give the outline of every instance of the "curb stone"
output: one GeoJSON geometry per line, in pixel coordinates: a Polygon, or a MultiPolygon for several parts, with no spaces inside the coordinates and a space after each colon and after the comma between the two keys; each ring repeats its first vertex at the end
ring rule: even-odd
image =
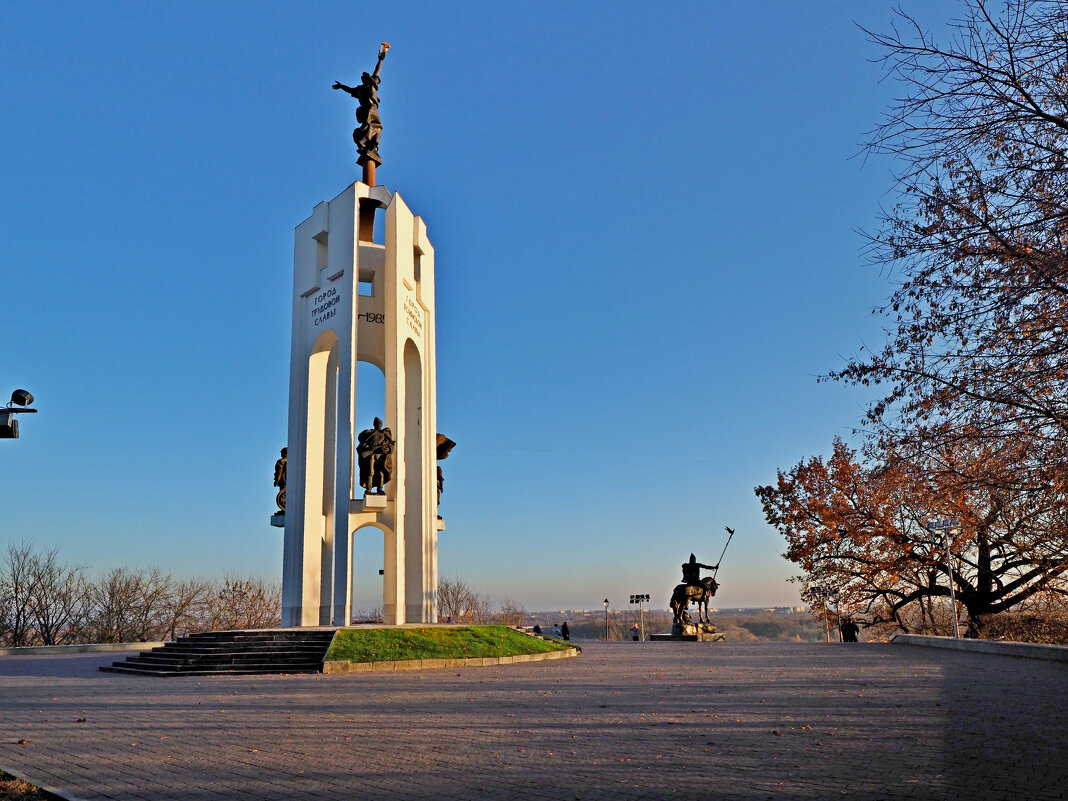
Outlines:
{"type": "Polygon", "coordinates": [[[1068,646],[986,640],[958,639],[951,637],[905,634],[895,634],[889,638],[892,644],[937,648],[993,654],[1054,661],[1068,662],[1068,646]]]}
{"type": "Polygon", "coordinates": [[[578,657],[580,650],[573,648],[564,651],[556,651],[539,654],[527,654],[499,657],[475,657],[452,659],[432,659],[365,662],[331,661],[323,662],[323,674],[339,674],[431,669],[448,669],[462,667],[493,666],[578,657]]]}
{"type": "Polygon", "coordinates": [[[8,647],[0,648],[0,657],[7,656],[48,656],[72,654],[121,652],[150,650],[165,645],[164,641],[154,642],[120,643],[77,644],[65,645],[43,646],[8,647]]]}

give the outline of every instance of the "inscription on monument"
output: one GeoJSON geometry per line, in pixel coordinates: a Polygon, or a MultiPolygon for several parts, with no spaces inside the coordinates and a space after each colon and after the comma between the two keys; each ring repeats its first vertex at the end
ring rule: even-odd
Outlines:
{"type": "Polygon", "coordinates": [[[407,321],[413,330],[418,334],[422,335],[422,312],[419,306],[414,301],[409,298],[405,298],[404,303],[404,310],[407,321]]]}
{"type": "Polygon", "coordinates": [[[367,312],[358,314],[358,318],[370,323],[380,324],[384,324],[385,320],[385,314],[372,312],[367,312]]]}
{"type": "Polygon", "coordinates": [[[314,325],[319,326],[331,318],[336,314],[337,309],[335,308],[340,301],[340,297],[336,288],[331,288],[316,295],[313,301],[314,305],[312,312],[314,319],[314,325]]]}

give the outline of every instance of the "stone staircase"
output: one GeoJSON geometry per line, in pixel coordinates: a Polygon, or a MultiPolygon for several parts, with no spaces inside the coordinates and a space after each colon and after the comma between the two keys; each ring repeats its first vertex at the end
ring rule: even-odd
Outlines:
{"type": "Polygon", "coordinates": [[[103,671],[141,675],[172,676],[239,675],[274,673],[317,673],[322,671],[323,661],[336,630],[332,628],[301,628],[213,632],[194,634],[101,668],[103,671]]]}

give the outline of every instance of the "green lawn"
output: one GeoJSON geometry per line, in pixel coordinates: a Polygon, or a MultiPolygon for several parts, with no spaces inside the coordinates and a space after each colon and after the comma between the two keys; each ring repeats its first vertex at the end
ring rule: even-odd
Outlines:
{"type": "Polygon", "coordinates": [[[503,625],[469,626],[408,629],[343,629],[338,631],[326,656],[326,661],[342,661],[363,662],[426,659],[453,659],[471,657],[497,657],[565,650],[571,645],[536,638],[503,625]]]}

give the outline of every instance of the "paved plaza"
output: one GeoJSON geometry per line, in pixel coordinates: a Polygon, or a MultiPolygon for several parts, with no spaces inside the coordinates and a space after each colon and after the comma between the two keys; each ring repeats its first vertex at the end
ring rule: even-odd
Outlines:
{"type": "Polygon", "coordinates": [[[1063,799],[1068,797],[1068,666],[1054,662],[894,645],[797,644],[587,643],[577,659],[509,666],[371,674],[162,679],[101,673],[95,668],[116,658],[99,654],[0,658],[0,767],[74,799],[222,800],[503,799],[799,799],[1063,799]]]}

